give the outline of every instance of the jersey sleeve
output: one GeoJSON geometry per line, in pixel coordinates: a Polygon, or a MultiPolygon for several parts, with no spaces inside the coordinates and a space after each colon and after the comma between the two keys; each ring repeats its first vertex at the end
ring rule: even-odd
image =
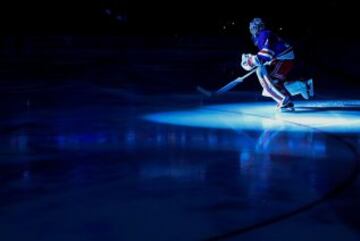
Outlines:
{"type": "Polygon", "coordinates": [[[273,47],[274,42],[273,37],[269,31],[265,31],[267,32],[262,32],[259,37],[258,42],[259,52],[258,50],[257,56],[261,63],[268,62],[266,61],[270,61],[274,58],[275,54],[273,47]]]}

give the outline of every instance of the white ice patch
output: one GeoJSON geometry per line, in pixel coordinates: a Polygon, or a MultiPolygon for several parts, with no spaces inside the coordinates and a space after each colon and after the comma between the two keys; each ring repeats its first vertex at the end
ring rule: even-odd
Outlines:
{"type": "Polygon", "coordinates": [[[312,101],[296,102],[296,111],[292,113],[282,113],[276,112],[274,104],[269,102],[215,105],[180,111],[156,113],[147,115],[144,118],[149,121],[166,124],[210,128],[230,129],[241,130],[274,130],[297,131],[305,131],[310,128],[314,128],[329,132],[360,132],[360,100],[339,100],[337,101],[312,101]]]}

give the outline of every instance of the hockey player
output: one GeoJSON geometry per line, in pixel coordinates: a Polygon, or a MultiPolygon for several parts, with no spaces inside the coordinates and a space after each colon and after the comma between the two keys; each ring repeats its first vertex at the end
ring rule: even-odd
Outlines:
{"type": "Polygon", "coordinates": [[[265,96],[270,97],[277,102],[277,109],[281,111],[294,111],[294,106],[291,97],[300,94],[305,100],[314,95],[313,90],[313,83],[312,79],[305,81],[291,81],[287,80],[287,76],[292,69],[294,65],[295,56],[292,47],[272,32],[264,27],[266,26],[260,18],[254,18],[250,23],[249,28],[253,41],[259,50],[258,54],[243,54],[241,66],[248,71],[254,68],[257,68],[256,72],[260,83],[263,89],[262,95],[265,96]]]}

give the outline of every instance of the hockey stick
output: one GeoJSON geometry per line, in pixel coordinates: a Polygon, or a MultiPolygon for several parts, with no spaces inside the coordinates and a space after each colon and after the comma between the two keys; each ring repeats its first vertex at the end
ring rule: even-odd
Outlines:
{"type": "Polygon", "coordinates": [[[196,88],[198,92],[199,92],[205,96],[210,97],[214,94],[214,93],[208,90],[207,90],[200,86],[196,86],[198,87],[196,88]]]}
{"type": "MultiPolygon", "coordinates": [[[[215,96],[223,94],[227,92],[233,88],[237,85],[242,82],[248,77],[254,73],[258,68],[259,67],[255,67],[249,72],[243,76],[239,77],[236,79],[227,84],[218,90],[213,92],[205,89],[199,86],[197,86],[197,90],[204,95],[208,97],[215,96]]],[[[264,63],[263,66],[266,65],[271,65],[271,63],[275,60],[271,60],[264,63]]]]}
{"type": "Polygon", "coordinates": [[[245,79],[251,75],[255,72],[256,72],[257,68],[255,68],[248,73],[241,77],[239,77],[236,79],[232,81],[226,85],[215,92],[215,95],[220,95],[228,91],[233,88],[240,83],[244,81],[244,79],[245,79]]]}
{"type": "Polygon", "coordinates": [[[240,83],[244,81],[244,80],[255,72],[256,72],[257,68],[255,68],[243,76],[237,78],[216,91],[212,91],[214,92],[205,89],[199,86],[197,86],[197,91],[208,97],[215,96],[223,94],[227,92],[233,88],[240,83]]]}

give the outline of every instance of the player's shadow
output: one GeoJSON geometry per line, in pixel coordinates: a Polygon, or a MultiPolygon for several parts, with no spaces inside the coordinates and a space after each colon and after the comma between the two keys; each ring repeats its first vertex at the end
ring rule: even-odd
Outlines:
{"type": "Polygon", "coordinates": [[[360,113],[360,105],[347,105],[345,106],[323,106],[319,107],[305,106],[296,106],[297,113],[307,113],[320,112],[337,111],[339,112],[344,111],[350,111],[354,112],[355,111],[359,111],[360,113]]]}

